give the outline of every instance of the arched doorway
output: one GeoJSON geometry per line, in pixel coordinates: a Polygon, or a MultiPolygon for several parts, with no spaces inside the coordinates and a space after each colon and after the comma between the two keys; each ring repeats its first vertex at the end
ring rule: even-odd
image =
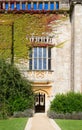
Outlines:
{"type": "Polygon", "coordinates": [[[43,93],[39,93],[41,92],[35,94],[35,113],[40,112],[45,112],[45,94],[43,93]]]}

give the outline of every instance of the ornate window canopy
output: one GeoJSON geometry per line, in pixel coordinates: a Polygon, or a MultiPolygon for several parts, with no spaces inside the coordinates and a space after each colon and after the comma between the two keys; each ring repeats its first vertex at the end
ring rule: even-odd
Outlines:
{"type": "Polygon", "coordinates": [[[30,45],[33,47],[37,47],[35,46],[42,47],[48,47],[46,46],[52,47],[56,45],[53,44],[53,40],[52,37],[48,36],[26,36],[26,39],[30,41],[30,45]]]}

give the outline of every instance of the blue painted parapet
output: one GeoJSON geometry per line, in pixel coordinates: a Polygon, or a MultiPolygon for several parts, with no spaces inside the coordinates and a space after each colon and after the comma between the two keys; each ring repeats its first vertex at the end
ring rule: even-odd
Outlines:
{"type": "MultiPolygon", "coordinates": [[[[42,0],[43,1],[33,0],[0,0],[0,9],[5,9],[6,10],[11,9],[12,10],[17,9],[19,12],[20,9],[24,10],[28,9],[29,10],[35,10],[37,12],[36,10],[45,10],[47,12],[49,10],[51,10],[51,12],[55,10],[63,9],[60,7],[63,7],[63,3],[55,0],[52,0],[48,1],[50,0],[46,1],[42,0]],[[60,4],[62,5],[59,5],[60,4]]],[[[65,8],[67,6],[65,3],[65,8]]]]}

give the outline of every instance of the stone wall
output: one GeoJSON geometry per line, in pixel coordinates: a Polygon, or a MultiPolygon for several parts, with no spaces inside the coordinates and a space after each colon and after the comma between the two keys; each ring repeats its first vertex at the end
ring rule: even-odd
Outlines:
{"type": "Polygon", "coordinates": [[[82,72],[81,74],[82,68],[82,5],[80,4],[75,4],[74,7],[72,14],[72,25],[71,23],[72,31],[72,44],[71,42],[72,46],[72,72],[73,72],[72,76],[72,80],[73,90],[76,92],[82,92],[82,72]]]}
{"type": "Polygon", "coordinates": [[[51,100],[54,96],[55,95],[59,93],[65,93],[71,90],[70,82],[71,80],[70,74],[71,72],[71,26],[69,18],[65,18],[65,19],[60,21],[56,21],[56,24],[53,24],[52,28],[53,26],[53,29],[52,34],[54,35],[54,39],[53,40],[56,46],[57,47],[52,48],[52,70],[54,70],[54,81],[52,89],[52,93],[51,98],[51,100]]]}
{"type": "Polygon", "coordinates": [[[62,20],[53,21],[49,26],[51,26],[52,30],[52,32],[47,35],[50,37],[52,37],[52,44],[56,44],[55,45],[51,50],[51,70],[49,71],[45,70],[47,71],[29,71],[28,68],[28,63],[27,61],[21,60],[20,65],[18,65],[20,68],[21,72],[24,76],[24,77],[28,78],[32,81],[34,82],[33,85],[34,92],[36,89],[36,92],[40,92],[40,91],[44,93],[45,91],[46,97],[46,111],[48,110],[49,106],[50,103],[56,94],[61,93],[65,93],[71,90],[71,84],[70,86],[71,76],[70,78],[71,72],[71,26],[69,17],[64,16],[63,15],[62,20]]]}

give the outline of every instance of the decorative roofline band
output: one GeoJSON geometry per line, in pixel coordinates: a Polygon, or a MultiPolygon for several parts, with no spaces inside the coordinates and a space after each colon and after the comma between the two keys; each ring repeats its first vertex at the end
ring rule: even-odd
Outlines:
{"type": "Polygon", "coordinates": [[[59,10],[59,0],[58,1],[50,0],[52,1],[46,0],[42,0],[44,1],[39,0],[41,1],[37,0],[31,0],[33,1],[29,0],[11,0],[13,1],[9,0],[0,0],[0,9],[9,10],[15,10],[13,9],[22,10],[28,10],[26,9],[31,10],[59,10]]]}
{"type": "Polygon", "coordinates": [[[58,2],[56,1],[60,2],[60,0],[42,0],[44,1],[38,0],[0,0],[0,2],[53,2],[51,1],[56,2],[58,2]]]}

